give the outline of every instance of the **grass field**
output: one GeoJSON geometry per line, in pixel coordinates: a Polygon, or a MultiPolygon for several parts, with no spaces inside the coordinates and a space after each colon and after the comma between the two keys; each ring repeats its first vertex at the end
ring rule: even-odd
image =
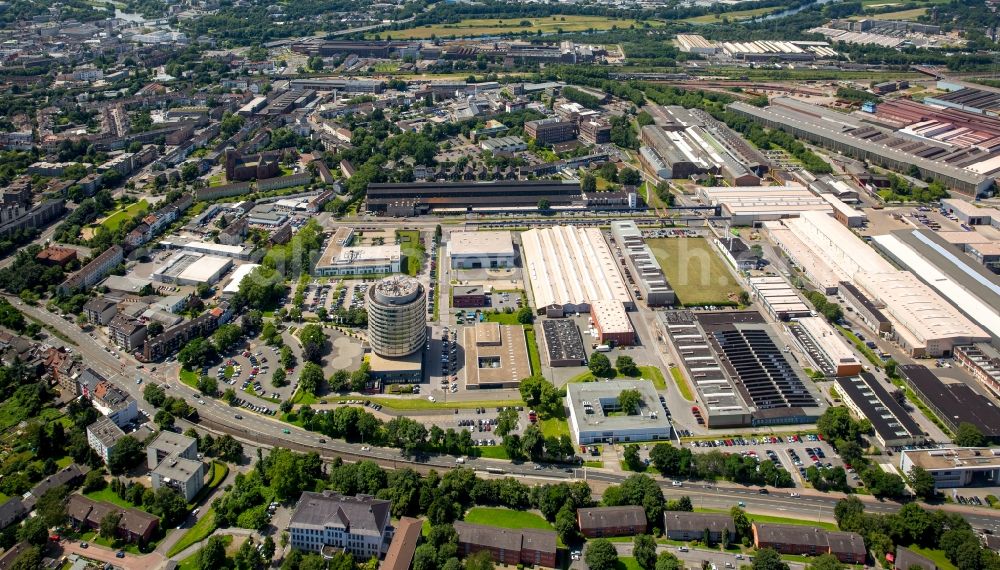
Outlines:
{"type": "Polygon", "coordinates": [[[908,548],[913,551],[932,560],[937,566],[938,570],[956,570],[956,566],[947,558],[944,551],[913,546],[909,546],[908,548]]]}
{"type": "Polygon", "coordinates": [[[532,375],[541,375],[542,373],[541,361],[535,333],[533,329],[526,329],[525,334],[531,370],[532,375]]]}
{"type": "MultiPolygon", "coordinates": [[[[200,550],[190,556],[182,560],[178,563],[177,570],[199,570],[200,566],[199,558],[200,550]]],[[[234,539],[233,535],[223,535],[222,539],[228,550],[234,539]]]]}
{"type": "Polygon", "coordinates": [[[93,491],[85,494],[85,496],[95,501],[103,501],[125,508],[137,507],[121,498],[111,490],[110,485],[99,491],[93,491]]]}
{"type": "Polygon", "coordinates": [[[927,12],[927,8],[914,8],[916,9],[905,10],[894,12],[871,15],[869,18],[875,20],[915,20],[927,12]]]}
{"type": "Polygon", "coordinates": [[[533,529],[552,530],[552,525],[539,515],[533,513],[502,508],[480,507],[474,507],[467,512],[464,519],[467,523],[480,524],[501,528],[522,529],[533,529]]]}
{"type": "Polygon", "coordinates": [[[401,252],[405,259],[405,272],[411,276],[415,276],[419,274],[422,269],[425,251],[424,247],[420,240],[420,235],[418,230],[397,230],[396,234],[401,250],[401,252]]]}
{"type": "Polygon", "coordinates": [[[646,241],[678,297],[678,302],[686,306],[731,304],[737,302],[741,288],[722,260],[706,239],[700,238],[667,238],[651,239],[646,241]]]}
{"type": "Polygon", "coordinates": [[[167,553],[168,556],[174,556],[190,546],[197,543],[206,538],[216,529],[214,512],[211,508],[209,511],[188,530],[174,545],[167,553]]]}
{"type": "Polygon", "coordinates": [[[482,446],[477,448],[479,457],[485,458],[505,460],[509,460],[509,456],[504,447],[500,446],[482,446]]]}
{"type": "MultiPolygon", "coordinates": [[[[520,34],[525,32],[533,34],[538,33],[577,32],[591,30],[608,30],[614,28],[624,29],[632,26],[641,27],[643,24],[633,19],[615,19],[602,16],[567,15],[539,18],[481,19],[466,19],[456,23],[428,25],[412,29],[370,33],[369,37],[380,35],[397,40],[416,39],[429,39],[433,37],[471,37],[475,36],[520,34]],[[522,25],[525,21],[531,25],[522,25]]],[[[650,26],[661,26],[663,22],[649,21],[650,26]]]]}
{"type": "Polygon", "coordinates": [[[116,230],[122,223],[138,214],[141,211],[148,210],[148,201],[144,200],[134,203],[123,209],[117,210],[101,221],[100,224],[106,229],[112,231],[116,230]]]}
{"type": "Polygon", "coordinates": [[[744,20],[770,13],[781,8],[778,7],[765,7],[762,8],[734,11],[721,14],[709,14],[685,19],[683,21],[696,24],[701,24],[722,23],[724,17],[731,21],[744,20]]]}
{"type": "Polygon", "coordinates": [[[551,436],[558,437],[562,435],[570,436],[570,432],[567,420],[564,418],[553,417],[539,420],[539,424],[543,434],[547,437],[551,436]]]}
{"type": "Polygon", "coordinates": [[[614,570],[642,570],[642,567],[638,563],[634,557],[619,557],[614,570]]]}
{"type": "Polygon", "coordinates": [[[675,383],[683,398],[689,401],[694,401],[694,396],[690,385],[684,376],[682,371],[677,367],[671,367],[670,370],[671,375],[675,383]]]}
{"type": "Polygon", "coordinates": [[[660,369],[654,366],[640,366],[639,368],[642,378],[651,380],[657,390],[663,390],[667,389],[666,382],[662,372],[660,369]]]}
{"type": "MultiPolygon", "coordinates": [[[[753,522],[795,525],[800,526],[812,526],[826,530],[837,531],[838,527],[834,523],[824,522],[818,522],[814,520],[790,518],[747,513],[747,517],[753,522]]],[[[727,513],[730,511],[723,509],[699,508],[695,508],[695,512],[718,513],[727,513]]]]}

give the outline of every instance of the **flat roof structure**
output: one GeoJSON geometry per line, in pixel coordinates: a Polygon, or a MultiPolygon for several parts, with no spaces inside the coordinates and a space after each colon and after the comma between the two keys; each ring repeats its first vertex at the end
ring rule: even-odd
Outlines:
{"type": "Polygon", "coordinates": [[[576,324],[572,320],[546,319],[541,322],[542,334],[540,338],[544,346],[549,361],[549,365],[554,367],[575,366],[586,365],[587,357],[581,333],[576,324]]]}
{"type": "Polygon", "coordinates": [[[989,335],[958,311],[912,273],[896,270],[885,273],[870,274],[864,272],[857,275],[856,284],[885,305],[884,311],[894,324],[893,335],[913,356],[939,356],[952,353],[954,346],[989,340],[989,335]]]}
{"type": "Polygon", "coordinates": [[[519,209],[537,212],[538,200],[545,198],[553,208],[583,205],[583,197],[579,183],[559,180],[520,180],[514,181],[471,182],[388,183],[376,183],[367,185],[366,203],[369,210],[382,214],[395,215],[413,215],[441,209],[463,211],[508,211],[519,209]]]}
{"type": "Polygon", "coordinates": [[[751,411],[746,402],[738,391],[732,379],[727,375],[693,313],[688,310],[671,310],[660,313],[659,323],[680,359],[682,367],[696,390],[696,401],[700,404],[707,426],[711,428],[744,426],[752,424],[751,411]]]}
{"type": "Polygon", "coordinates": [[[957,381],[945,383],[928,368],[918,364],[910,364],[897,367],[901,377],[921,399],[954,433],[960,424],[966,422],[975,425],[989,441],[1000,441],[1000,409],[993,400],[980,394],[964,383],[957,381]]]}
{"type": "Polygon", "coordinates": [[[566,403],[570,411],[569,421],[571,430],[578,444],[607,442],[668,440],[672,438],[672,425],[660,405],[656,391],[650,381],[613,380],[604,382],[572,383],[567,385],[566,403]],[[622,410],[618,403],[619,396],[623,390],[637,390],[641,397],[638,413],[631,415],[616,414],[622,410]]]}
{"type": "Polygon", "coordinates": [[[756,121],[766,127],[780,129],[799,138],[826,146],[860,160],[897,171],[905,172],[912,166],[920,170],[920,177],[935,179],[966,194],[977,196],[985,193],[994,185],[996,176],[992,174],[985,174],[951,164],[948,160],[962,158],[962,163],[980,162],[990,156],[988,152],[969,153],[968,149],[948,149],[928,143],[918,142],[862,122],[856,118],[788,97],[773,98],[768,107],[761,108],[742,102],[729,103],[728,109],[756,121]]]}
{"type": "Polygon", "coordinates": [[[524,328],[516,325],[503,325],[491,322],[481,322],[472,327],[464,327],[464,337],[466,389],[516,388],[522,379],[531,376],[531,370],[524,328]]]}
{"type": "Polygon", "coordinates": [[[908,446],[920,444],[926,440],[924,432],[910,415],[873,375],[864,372],[858,375],[850,377],[841,377],[836,380],[838,392],[847,406],[857,417],[871,421],[876,437],[883,446],[888,447],[908,446]]]}
{"type": "Polygon", "coordinates": [[[830,213],[834,208],[823,198],[812,193],[807,187],[795,184],[785,186],[708,187],[698,187],[698,194],[707,204],[721,206],[722,214],[731,217],[733,225],[750,225],[754,223],[798,216],[805,212],[817,212],[830,213]]]}
{"type": "Polygon", "coordinates": [[[955,448],[903,450],[900,455],[900,470],[907,474],[914,466],[923,468],[934,477],[936,489],[953,488],[974,485],[994,486],[1000,478],[1000,449],[992,448],[971,448],[953,447],[955,448]]]}
{"type": "Polygon", "coordinates": [[[791,318],[810,315],[812,310],[799,297],[797,293],[786,280],[780,277],[774,276],[749,277],[748,282],[755,297],[763,304],[765,308],[776,320],[787,320],[791,318]]]}
{"type": "Polygon", "coordinates": [[[379,274],[396,273],[400,271],[402,255],[400,245],[396,244],[356,246],[345,246],[337,239],[330,239],[323,253],[314,268],[314,273],[319,276],[366,274],[379,274]]]}
{"type": "Polygon", "coordinates": [[[755,311],[740,312],[698,313],[696,318],[729,377],[733,380],[744,401],[753,408],[753,425],[769,425],[814,422],[823,411],[820,401],[807,386],[804,372],[788,360],[778,346],[762,316],[755,311]]]}
{"type": "Polygon", "coordinates": [[[515,251],[512,234],[508,231],[496,231],[466,232],[453,232],[449,235],[446,247],[453,268],[474,268],[513,267],[515,258],[515,251]]]}
{"type": "Polygon", "coordinates": [[[615,258],[598,228],[578,228],[574,226],[557,226],[549,228],[528,230],[521,235],[525,272],[530,284],[534,303],[539,312],[545,312],[551,316],[560,316],[566,312],[586,312],[594,300],[615,300],[630,308],[634,305],[615,258]]]}
{"type": "Polygon", "coordinates": [[[810,317],[797,318],[797,325],[810,341],[812,350],[806,350],[811,358],[823,360],[826,368],[830,369],[837,376],[849,376],[860,373],[862,369],[862,364],[860,360],[840,334],[822,317],[810,317]]]}
{"type": "Polygon", "coordinates": [[[811,246],[805,241],[784,222],[772,221],[763,224],[772,240],[797,266],[801,267],[817,287],[828,294],[836,292],[839,284],[849,278],[846,274],[815,255],[811,246]]]}
{"type": "Polygon", "coordinates": [[[184,285],[213,284],[219,280],[232,265],[232,259],[204,254],[185,251],[181,251],[171,257],[158,269],[151,276],[154,281],[184,285]]]}
{"type": "Polygon", "coordinates": [[[672,305],[675,301],[676,296],[657,261],[655,256],[642,236],[641,232],[635,222],[631,220],[620,220],[611,222],[611,232],[615,243],[620,250],[621,254],[639,289],[635,291],[637,299],[643,298],[648,306],[672,305]]]}
{"type": "Polygon", "coordinates": [[[239,266],[234,270],[229,281],[222,291],[222,295],[234,295],[239,292],[239,287],[243,280],[247,276],[260,266],[259,264],[247,263],[239,266]]]}
{"type": "Polygon", "coordinates": [[[965,255],[930,231],[920,230],[905,230],[873,237],[873,242],[892,259],[907,269],[951,303],[968,318],[980,325],[996,341],[1000,339],[1000,277],[965,255]]]}
{"type": "MultiPolygon", "coordinates": [[[[595,324],[603,338],[607,336],[614,338],[630,338],[634,339],[635,331],[627,313],[621,303],[615,301],[599,300],[591,303],[591,312],[595,324]]],[[[615,341],[621,344],[627,344],[620,341],[615,341]]]]}

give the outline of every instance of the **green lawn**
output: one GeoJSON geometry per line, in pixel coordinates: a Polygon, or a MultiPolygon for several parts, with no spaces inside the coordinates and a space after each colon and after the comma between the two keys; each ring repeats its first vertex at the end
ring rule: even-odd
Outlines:
{"type": "Polygon", "coordinates": [[[295,393],[292,399],[292,404],[307,405],[314,405],[318,403],[319,399],[313,394],[307,392],[303,390],[299,389],[295,393]]]}
{"type": "Polygon", "coordinates": [[[401,252],[405,259],[405,268],[404,272],[411,276],[415,276],[419,274],[422,269],[425,251],[424,247],[420,239],[420,234],[418,230],[397,230],[396,234],[401,250],[401,252]]]}
{"type": "Polygon", "coordinates": [[[544,435],[547,437],[551,436],[558,437],[562,435],[570,436],[568,423],[565,418],[548,418],[539,420],[539,425],[544,435]]]}
{"type": "Polygon", "coordinates": [[[104,228],[110,231],[116,230],[121,224],[130,219],[139,213],[144,210],[148,210],[148,202],[144,199],[126,207],[126,208],[117,210],[104,219],[100,223],[104,228]]]}
{"type": "Polygon", "coordinates": [[[667,390],[666,382],[661,370],[654,366],[640,366],[639,368],[642,378],[651,380],[653,383],[655,388],[659,390],[667,390]]]}
{"type": "Polygon", "coordinates": [[[688,306],[737,304],[741,288],[719,255],[706,238],[662,238],[646,240],[670,284],[676,292],[678,303],[688,306]]]}
{"type": "Polygon", "coordinates": [[[590,460],[583,463],[584,467],[595,468],[603,468],[604,464],[603,461],[595,460],[590,460]]]}
{"type": "Polygon", "coordinates": [[[179,375],[181,381],[188,386],[197,390],[198,388],[197,383],[198,385],[199,376],[198,372],[191,370],[181,368],[179,375]]]}
{"type": "Polygon", "coordinates": [[[955,565],[947,558],[944,551],[913,546],[909,546],[908,548],[913,551],[932,560],[937,566],[939,570],[957,570],[955,565]]]}
{"type": "Polygon", "coordinates": [[[643,570],[634,557],[619,557],[614,570],[643,570]]]}
{"type": "Polygon", "coordinates": [[[466,514],[464,520],[469,523],[480,524],[501,528],[522,529],[532,529],[553,530],[552,525],[540,516],[534,513],[503,508],[483,507],[473,507],[466,514]]]}
{"type": "MultiPolygon", "coordinates": [[[[608,30],[613,28],[626,29],[632,26],[639,27],[645,24],[632,19],[616,19],[603,16],[581,15],[556,16],[529,18],[484,19],[474,18],[462,20],[456,23],[426,25],[411,29],[369,33],[368,37],[379,35],[397,40],[426,39],[433,37],[445,38],[453,36],[460,37],[489,36],[506,34],[537,33],[577,32],[591,30],[608,30]]],[[[652,26],[663,26],[661,21],[647,21],[652,26]]]]}
{"type": "Polygon", "coordinates": [[[679,367],[674,366],[669,369],[675,383],[683,398],[693,402],[695,399],[690,384],[688,383],[679,367]]]}
{"type": "Polygon", "coordinates": [[[479,457],[485,458],[505,460],[510,460],[509,456],[505,448],[501,446],[482,446],[475,449],[478,450],[479,457]]]}
{"type": "Polygon", "coordinates": [[[495,322],[504,325],[519,325],[516,312],[512,313],[496,312],[486,312],[484,320],[487,322],[495,322]]]}
{"type": "MultiPolygon", "coordinates": [[[[200,552],[200,550],[190,556],[182,560],[178,563],[177,570],[200,570],[200,565],[198,559],[200,552]]],[[[223,535],[222,539],[227,549],[233,541],[233,535],[223,535]]]]}
{"type": "Polygon", "coordinates": [[[535,331],[526,327],[525,332],[526,341],[532,375],[542,375],[542,367],[535,331]]]}
{"type": "Polygon", "coordinates": [[[85,493],[85,496],[96,501],[102,501],[114,504],[123,508],[140,508],[121,498],[111,490],[110,485],[101,490],[85,493]]]}
{"type": "Polygon", "coordinates": [[[818,522],[814,520],[809,520],[763,515],[747,513],[748,518],[752,521],[767,523],[783,524],[805,526],[810,526],[824,529],[834,531],[838,530],[836,524],[825,522],[818,522]]]}
{"type": "Polygon", "coordinates": [[[744,20],[767,14],[773,11],[780,9],[780,7],[766,7],[762,8],[733,11],[717,14],[708,14],[700,16],[688,18],[682,21],[698,24],[723,23],[723,18],[727,18],[730,21],[744,20]]]}
{"type": "Polygon", "coordinates": [[[167,556],[174,556],[190,546],[197,543],[206,538],[216,529],[214,511],[210,508],[206,514],[191,527],[185,533],[174,545],[168,552],[167,556]]]}

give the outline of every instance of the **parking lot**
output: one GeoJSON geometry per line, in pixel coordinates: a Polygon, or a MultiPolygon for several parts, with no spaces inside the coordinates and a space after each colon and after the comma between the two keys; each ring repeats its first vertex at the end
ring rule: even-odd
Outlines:
{"type": "Polygon", "coordinates": [[[800,483],[805,479],[805,470],[812,466],[819,468],[843,467],[848,470],[848,482],[855,486],[859,480],[851,467],[844,464],[830,445],[816,434],[776,436],[771,435],[755,436],[729,437],[711,440],[694,441],[686,444],[697,454],[717,450],[727,453],[739,453],[743,455],[753,457],[759,461],[770,460],[778,466],[790,472],[795,480],[800,483]]]}

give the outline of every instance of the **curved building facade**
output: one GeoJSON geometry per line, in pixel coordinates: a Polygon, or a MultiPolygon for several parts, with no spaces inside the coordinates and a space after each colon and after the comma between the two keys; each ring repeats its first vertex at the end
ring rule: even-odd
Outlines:
{"type": "Polygon", "coordinates": [[[382,280],[367,289],[368,339],[373,351],[379,356],[391,358],[405,356],[420,350],[426,341],[426,304],[424,288],[416,279],[404,276],[394,276],[382,280]]]}

